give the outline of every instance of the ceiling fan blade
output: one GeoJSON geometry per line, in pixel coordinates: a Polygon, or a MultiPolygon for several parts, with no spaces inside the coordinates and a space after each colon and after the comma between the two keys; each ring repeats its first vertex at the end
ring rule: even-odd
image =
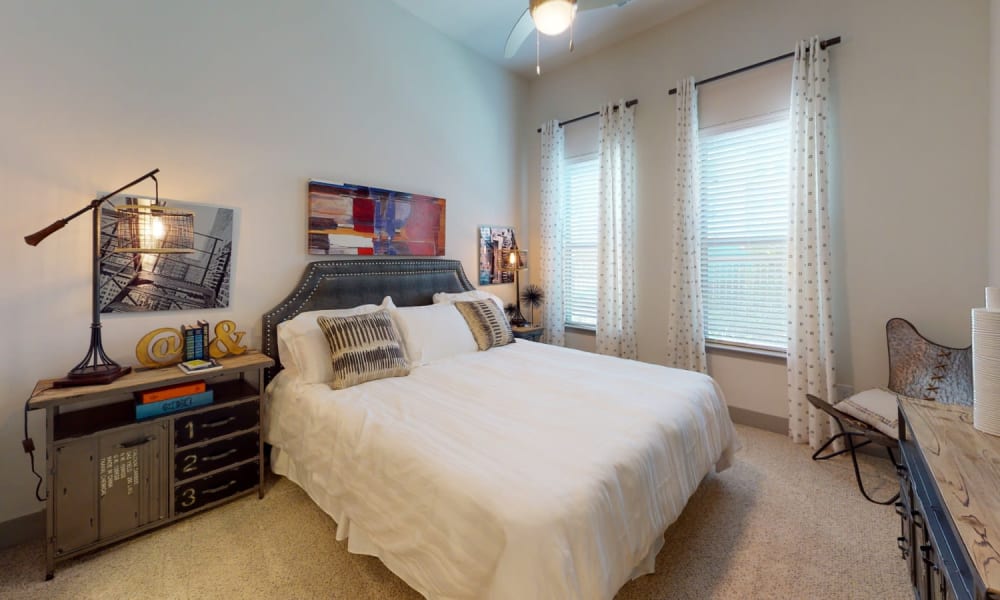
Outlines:
{"type": "Polygon", "coordinates": [[[623,6],[632,0],[577,0],[577,12],[607,7],[610,6],[623,6]]]}
{"type": "Polygon", "coordinates": [[[527,8],[512,29],[508,36],[505,47],[505,58],[509,58],[513,57],[524,42],[535,29],[534,23],[527,8]]]}

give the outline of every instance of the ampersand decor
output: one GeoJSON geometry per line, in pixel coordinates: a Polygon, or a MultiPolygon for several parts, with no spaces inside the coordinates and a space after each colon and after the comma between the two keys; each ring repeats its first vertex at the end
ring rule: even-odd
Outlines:
{"type": "Polygon", "coordinates": [[[240,355],[246,352],[247,347],[240,344],[246,332],[237,331],[237,326],[233,321],[227,320],[223,320],[216,324],[214,328],[215,338],[210,341],[209,353],[212,358],[221,358],[228,355],[240,355]]]}
{"type": "Polygon", "coordinates": [[[183,358],[183,339],[178,329],[164,327],[151,331],[141,338],[136,347],[136,357],[139,363],[145,367],[156,368],[172,365],[181,362],[183,358]]]}

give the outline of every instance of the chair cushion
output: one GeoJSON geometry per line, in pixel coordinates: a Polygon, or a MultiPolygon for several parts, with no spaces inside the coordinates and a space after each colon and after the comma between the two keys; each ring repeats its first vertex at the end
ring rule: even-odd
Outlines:
{"type": "Polygon", "coordinates": [[[834,408],[853,417],[858,420],[869,425],[893,439],[898,439],[898,413],[897,394],[885,389],[878,388],[862,391],[836,404],[834,408]]]}

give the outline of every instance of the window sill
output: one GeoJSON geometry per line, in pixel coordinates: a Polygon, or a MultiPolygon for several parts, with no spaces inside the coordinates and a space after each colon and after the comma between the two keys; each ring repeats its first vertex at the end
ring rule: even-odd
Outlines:
{"type": "Polygon", "coordinates": [[[776,361],[787,362],[787,354],[785,351],[759,347],[739,345],[708,341],[705,345],[707,352],[733,355],[734,356],[750,356],[771,359],[776,361]]]}
{"type": "Polygon", "coordinates": [[[566,332],[585,335],[595,336],[597,332],[593,329],[572,325],[566,324],[564,327],[566,332]]]}

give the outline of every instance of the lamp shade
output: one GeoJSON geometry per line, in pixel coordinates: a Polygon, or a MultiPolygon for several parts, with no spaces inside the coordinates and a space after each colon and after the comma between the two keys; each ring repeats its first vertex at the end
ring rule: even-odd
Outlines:
{"type": "Polygon", "coordinates": [[[189,253],[194,251],[193,235],[194,213],[153,205],[148,206],[129,204],[116,207],[118,245],[114,251],[118,253],[189,253]]]}
{"type": "Polygon", "coordinates": [[[531,0],[529,7],[531,16],[538,31],[547,35],[557,35],[565,31],[570,25],[573,19],[576,4],[575,0],[531,0]]]}
{"type": "Polygon", "coordinates": [[[504,262],[503,270],[508,271],[513,271],[525,269],[527,267],[523,262],[520,251],[517,246],[513,246],[507,253],[504,262]]]}

